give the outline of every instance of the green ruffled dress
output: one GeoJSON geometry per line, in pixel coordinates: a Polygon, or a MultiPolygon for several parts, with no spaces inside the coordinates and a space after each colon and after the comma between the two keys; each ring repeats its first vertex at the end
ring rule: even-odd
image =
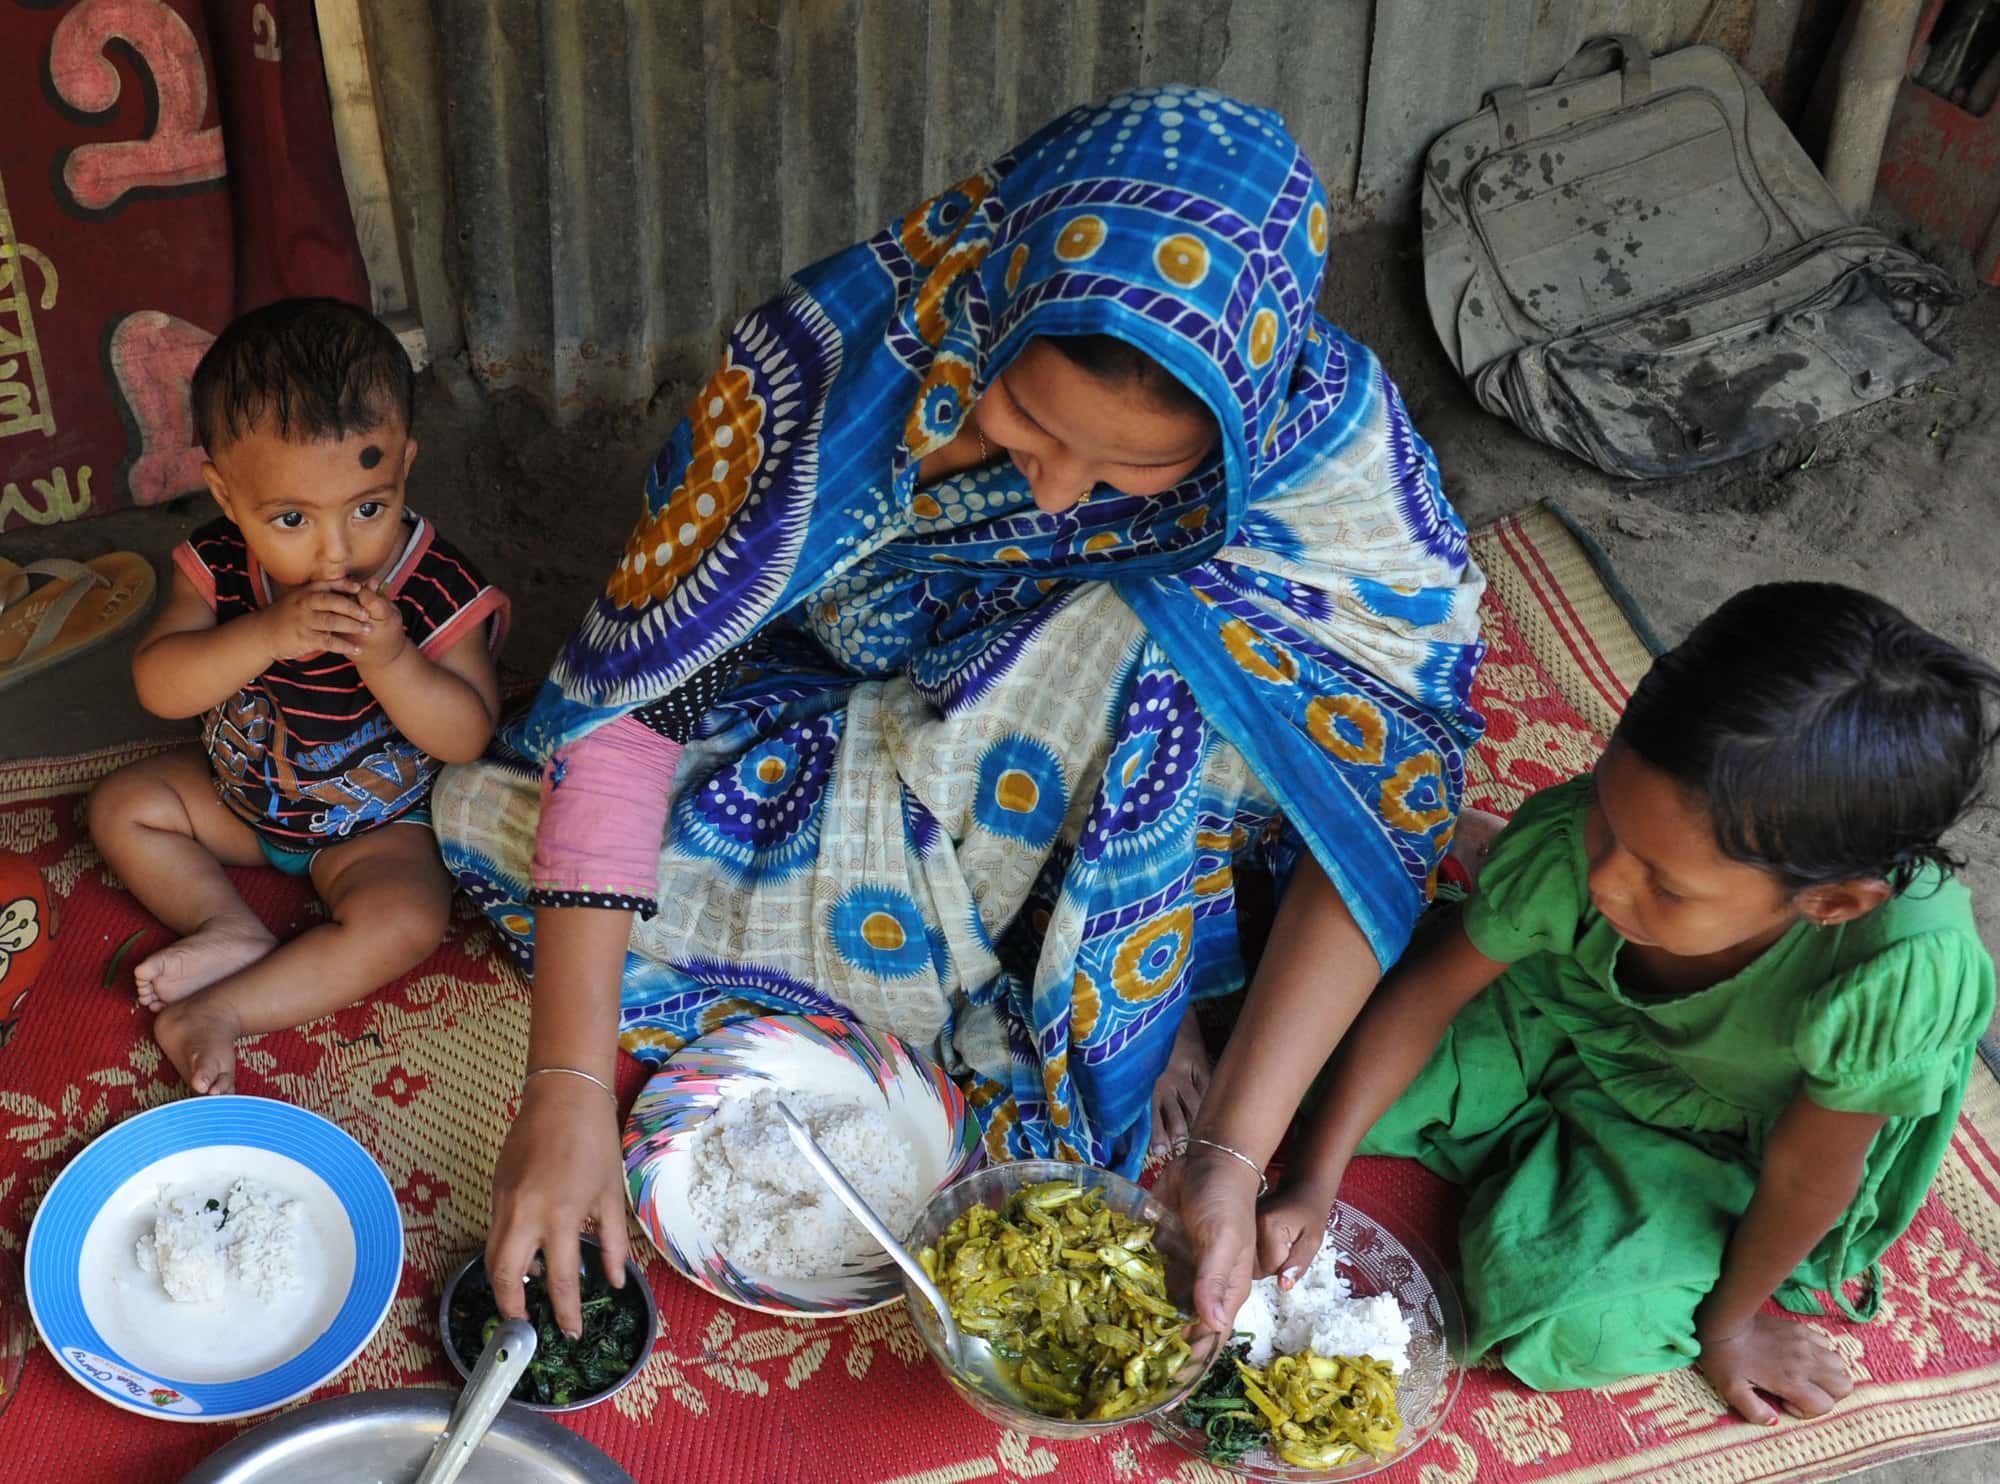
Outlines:
{"type": "Polygon", "coordinates": [[[1498,1347],[1510,1371],[1538,1390],[1586,1387],[1683,1366],[1698,1356],[1694,1310],[1719,1276],[1727,1240],[1754,1193],[1763,1141],[1799,1090],[1827,1109],[1885,1115],[1853,1204],[1776,1296],[1793,1312],[1821,1312],[1811,1290],[1830,1290],[1851,1319],[1872,1316],[1878,1285],[1869,1281],[1856,1308],[1839,1285],[1865,1274],[1913,1219],[1943,1158],[1995,998],[1994,966],[1977,935],[1966,888],[1934,871],[1861,920],[1828,930],[1802,921],[1737,976],[1700,992],[1663,998],[1629,992],[1616,975],[1622,938],[1589,904],[1584,830],[1592,785],[1588,776],[1533,797],[1494,845],[1463,923],[1478,951],[1512,967],[1458,1015],[1423,1071],[1363,1143],[1362,1153],[1410,1156],[1469,1191],[1462,1227],[1462,1270],[1473,1354],[1498,1347]]]}

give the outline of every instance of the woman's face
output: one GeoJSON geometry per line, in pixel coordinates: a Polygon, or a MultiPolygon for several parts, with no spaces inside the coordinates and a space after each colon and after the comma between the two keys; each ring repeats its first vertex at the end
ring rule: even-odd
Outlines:
{"type": "Polygon", "coordinates": [[[1136,382],[1107,381],[1079,366],[1044,340],[1031,340],[975,404],[971,414],[979,432],[994,449],[1004,450],[1029,483],[1038,508],[1056,514],[1075,506],[1101,482],[1129,495],[1155,495],[1170,489],[1197,470],[1219,437],[1216,423],[1207,412],[1167,408],[1136,382]]]}

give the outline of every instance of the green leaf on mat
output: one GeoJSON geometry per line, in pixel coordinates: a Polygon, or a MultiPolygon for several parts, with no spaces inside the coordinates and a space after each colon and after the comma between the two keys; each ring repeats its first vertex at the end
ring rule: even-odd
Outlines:
{"type": "Polygon", "coordinates": [[[135,931],[119,945],[104,971],[101,982],[101,988],[110,989],[115,983],[122,963],[128,953],[145,933],[145,928],[135,931]]]}

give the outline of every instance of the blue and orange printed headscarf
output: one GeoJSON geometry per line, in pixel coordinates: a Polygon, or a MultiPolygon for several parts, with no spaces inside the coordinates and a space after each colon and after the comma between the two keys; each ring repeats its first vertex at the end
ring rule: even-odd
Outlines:
{"type": "Polygon", "coordinates": [[[1385,966],[1400,953],[1454,828],[1465,747],[1481,729],[1468,692],[1480,656],[1476,610],[1483,584],[1426,446],[1373,355],[1314,313],[1333,225],[1323,187],[1276,115],[1200,88],[1144,88],[1062,117],[1012,153],[921,206],[875,237],[801,271],[781,296],[746,316],[648,475],[645,508],[618,566],[513,741],[538,759],[631,709],[656,700],[785,613],[814,599],[851,604],[868,638],[835,657],[862,678],[920,664],[933,619],[898,605],[908,592],[843,582],[863,564],[992,584],[1112,581],[1185,677],[1209,721],[1238,746],[1330,875],[1385,966]],[[1032,336],[1114,334],[1148,352],[1201,397],[1220,423],[1220,453],[1171,492],[1138,499],[1109,490],[1058,516],[1036,509],[1018,475],[973,505],[914,488],[919,459],[955,437],[969,408],[1032,336]]]}

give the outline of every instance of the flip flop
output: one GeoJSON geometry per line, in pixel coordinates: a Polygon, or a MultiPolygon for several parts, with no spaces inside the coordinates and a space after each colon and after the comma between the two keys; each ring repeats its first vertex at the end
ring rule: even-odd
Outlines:
{"type": "Polygon", "coordinates": [[[20,567],[8,562],[0,567],[0,691],[13,686],[51,666],[104,643],[143,618],[150,607],[156,588],[155,570],[142,555],[118,551],[82,564],[54,557],[20,567]],[[31,582],[34,577],[49,579],[37,587],[31,582]]]}

